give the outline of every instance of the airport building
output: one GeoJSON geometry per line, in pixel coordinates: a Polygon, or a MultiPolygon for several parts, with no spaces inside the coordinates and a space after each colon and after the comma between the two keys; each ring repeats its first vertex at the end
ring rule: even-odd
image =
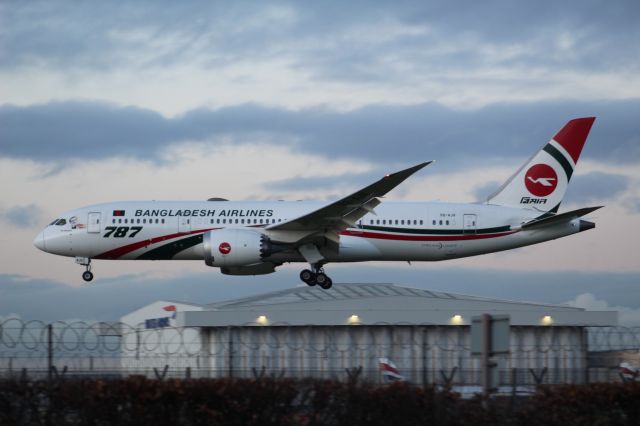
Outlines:
{"type": "Polygon", "coordinates": [[[344,378],[356,371],[372,381],[380,380],[379,359],[391,359],[403,377],[415,383],[441,383],[443,379],[452,378],[457,383],[479,383],[480,358],[470,354],[471,338],[470,326],[472,318],[483,314],[508,315],[510,322],[510,354],[496,357],[501,371],[520,374],[525,382],[530,373],[546,374],[546,382],[579,383],[588,380],[588,328],[617,326],[617,313],[610,311],[590,311],[573,307],[499,300],[418,289],[386,284],[335,284],[331,290],[302,286],[241,299],[204,305],[165,301],[155,302],[123,317],[122,367],[131,370],[168,368],[172,371],[189,370],[189,374],[210,377],[246,377],[258,374],[272,374],[293,377],[344,378]]]}

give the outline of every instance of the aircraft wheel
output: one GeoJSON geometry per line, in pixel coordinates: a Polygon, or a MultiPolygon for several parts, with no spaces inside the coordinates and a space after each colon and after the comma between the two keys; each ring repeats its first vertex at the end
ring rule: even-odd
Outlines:
{"type": "Polygon", "coordinates": [[[312,286],[316,285],[316,274],[314,274],[311,270],[305,269],[300,274],[300,279],[304,282],[310,286],[312,286]]]}
{"type": "Polygon", "coordinates": [[[328,281],[329,282],[330,280],[328,276],[321,272],[316,275],[316,282],[321,288],[325,289],[327,287],[325,287],[328,281]]]}
{"type": "Polygon", "coordinates": [[[332,286],[332,280],[327,276],[325,276],[326,280],[325,280],[324,284],[319,284],[321,287],[322,288],[326,290],[330,289],[332,286]]]}
{"type": "Polygon", "coordinates": [[[86,272],[83,272],[82,277],[84,281],[88,282],[92,281],[94,277],[92,272],[88,271],[84,271],[86,272]]]}

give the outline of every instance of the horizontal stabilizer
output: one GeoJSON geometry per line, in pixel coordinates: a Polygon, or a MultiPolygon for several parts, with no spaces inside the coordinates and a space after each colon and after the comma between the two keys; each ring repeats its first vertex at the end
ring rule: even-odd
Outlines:
{"type": "Polygon", "coordinates": [[[603,207],[604,206],[597,206],[595,207],[588,207],[566,212],[552,216],[541,219],[534,220],[529,222],[522,225],[522,230],[529,230],[541,227],[553,225],[558,223],[570,221],[577,218],[584,216],[590,213],[603,207]]]}

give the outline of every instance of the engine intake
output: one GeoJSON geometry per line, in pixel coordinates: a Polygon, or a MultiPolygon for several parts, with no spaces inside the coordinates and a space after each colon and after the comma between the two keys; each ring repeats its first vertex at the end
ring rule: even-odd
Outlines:
{"type": "Polygon", "coordinates": [[[269,257],[272,253],[272,245],[270,239],[265,235],[255,231],[243,229],[224,229],[208,231],[204,234],[203,239],[205,263],[209,266],[216,267],[238,267],[254,265],[262,262],[264,258],[269,257]]]}

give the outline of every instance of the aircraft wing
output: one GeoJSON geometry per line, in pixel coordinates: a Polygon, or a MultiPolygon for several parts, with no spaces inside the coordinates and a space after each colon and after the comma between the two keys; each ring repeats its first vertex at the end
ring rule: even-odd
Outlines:
{"type": "Polygon", "coordinates": [[[307,214],[281,223],[271,225],[265,228],[268,231],[293,231],[305,236],[320,235],[337,242],[339,232],[351,227],[355,227],[358,220],[368,213],[382,202],[377,197],[382,197],[417,171],[433,162],[427,161],[404,170],[384,176],[383,178],[343,198],[307,214]]]}

